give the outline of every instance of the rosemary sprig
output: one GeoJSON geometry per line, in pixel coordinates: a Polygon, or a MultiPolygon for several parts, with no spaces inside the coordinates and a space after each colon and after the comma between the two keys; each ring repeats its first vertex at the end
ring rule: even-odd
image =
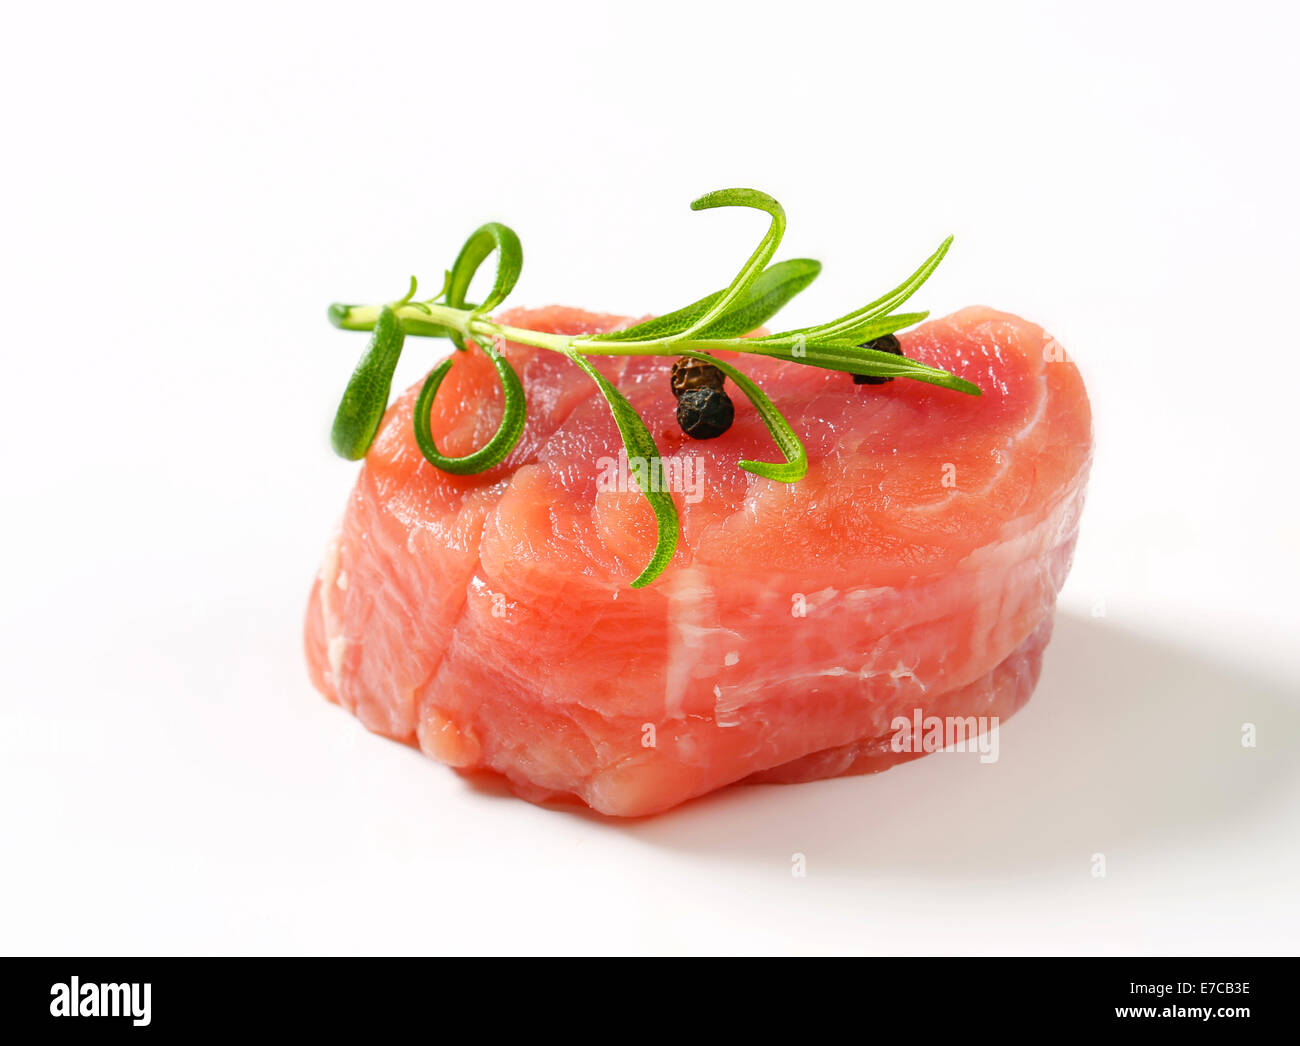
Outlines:
{"type": "MultiPolygon", "coordinates": [[[[496,221],[482,226],[465,242],[436,296],[420,302],[414,276],[405,297],[384,305],[331,305],[329,320],[342,329],[375,332],[346,389],[334,422],[331,442],[341,457],[362,458],[373,440],[387,405],[393,373],[407,336],[446,337],[462,352],[470,340],[482,346],[498,375],[503,390],[503,411],[498,430],[482,448],[460,458],[439,453],[431,434],[430,415],[434,397],[456,358],[455,353],[430,372],[414,405],[414,431],[421,452],[436,467],[455,474],[477,474],[499,465],[521,437],[526,417],[525,389],[497,341],[511,341],[565,354],[594,381],[609,406],[629,455],[657,465],[661,459],[652,435],[625,397],[587,359],[596,355],[639,355],[686,356],[709,361],[744,391],[764,421],[784,459],[779,462],[739,461],[739,468],[779,482],[797,482],[808,472],[807,456],[801,440],[762,389],[734,365],[711,354],[726,351],[763,356],[853,374],[920,381],[977,396],[979,387],[946,371],[897,355],[872,349],[864,344],[918,322],[929,314],[895,312],[927,280],[949,249],[951,236],[904,282],[877,300],[825,323],[754,338],[741,337],[762,326],[820,273],[820,263],[806,258],[770,264],[785,230],[785,212],[773,197],[754,189],[726,189],[707,194],[692,203],[693,210],[740,205],[765,212],[771,221],[757,248],[727,287],[678,310],[629,328],[604,334],[569,336],[524,329],[497,322],[487,315],[502,304],[520,276],[524,254],[517,234],[496,221]],[[481,304],[467,303],[466,296],[477,269],[494,253],[498,256],[492,288],[481,304]]],[[[657,578],[671,561],[678,540],[679,520],[671,494],[657,490],[642,490],[658,521],[656,549],[631,587],[642,587],[657,578]]]]}

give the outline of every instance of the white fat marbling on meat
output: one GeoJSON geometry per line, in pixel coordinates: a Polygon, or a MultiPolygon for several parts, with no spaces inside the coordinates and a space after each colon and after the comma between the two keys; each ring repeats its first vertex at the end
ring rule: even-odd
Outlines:
{"type": "Polygon", "coordinates": [[[330,639],[328,646],[328,658],[336,688],[339,684],[341,674],[343,659],[346,653],[347,643],[343,636],[339,635],[330,639]]]}
{"type": "Polygon", "coordinates": [[[665,675],[665,719],[678,719],[684,717],[684,707],[693,668],[703,661],[709,637],[716,629],[708,624],[716,619],[712,588],[703,580],[703,572],[693,567],[684,569],[672,580],[668,598],[668,619],[670,638],[665,675]]]}

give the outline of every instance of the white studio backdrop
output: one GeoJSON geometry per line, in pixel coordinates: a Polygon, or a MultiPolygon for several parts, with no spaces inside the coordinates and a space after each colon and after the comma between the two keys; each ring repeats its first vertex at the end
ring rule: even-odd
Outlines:
{"type": "MultiPolygon", "coordinates": [[[[0,270],[6,297],[0,740],[0,948],[8,952],[1294,952],[1297,938],[1300,716],[1294,305],[1297,265],[1296,11],[1288,4],[504,4],[31,5],[6,12],[0,75],[5,119],[0,270]],[[643,313],[670,308],[721,284],[753,246],[753,216],[688,211],[692,197],[731,184],[764,188],[785,203],[791,222],[781,255],[821,258],[824,274],[790,309],[791,322],[833,314],[898,281],[950,231],[957,242],[919,301],[938,315],[977,301],[1024,314],[1054,332],[1082,368],[1094,404],[1097,447],[1089,505],[1043,681],[1030,706],[1005,728],[995,767],[935,756],[875,777],[726,792],[650,822],[612,825],[483,793],[414,753],[371,736],[309,688],[300,649],[300,619],[317,561],[355,472],[328,451],[328,421],[362,343],[326,325],[328,302],[393,298],[413,271],[435,285],[469,230],[494,218],[522,234],[527,264],[511,301],[643,313]],[[1259,728],[1256,750],[1238,742],[1245,721],[1259,728]],[[791,854],[806,854],[808,877],[791,877],[791,854]],[[1107,854],[1106,879],[1090,874],[1095,852],[1107,854]]],[[[397,381],[408,385],[434,360],[408,351],[397,381]]]]}

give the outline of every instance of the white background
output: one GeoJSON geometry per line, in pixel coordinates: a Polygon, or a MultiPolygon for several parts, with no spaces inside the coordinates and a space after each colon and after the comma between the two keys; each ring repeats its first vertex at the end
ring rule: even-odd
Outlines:
{"type": "MultiPolygon", "coordinates": [[[[1300,928],[1300,677],[1296,508],[1297,20],[1292,4],[707,4],[691,4],[9,5],[0,50],[4,127],[0,243],[4,360],[0,754],[0,950],[7,952],[909,952],[1294,953],[1300,928]],[[493,217],[521,232],[528,262],[512,300],[642,313],[673,307],[726,281],[757,237],[752,215],[687,210],[694,195],[728,185],[757,185],[784,201],[792,222],[782,255],[820,257],[824,275],[789,311],[792,324],[843,311],[897,281],[949,231],[957,244],[918,302],[940,314],[976,301],[1016,311],[1049,327],[1082,366],[1095,406],[1097,453],[1082,537],[1038,694],[1003,730],[998,764],[939,755],[872,777],[727,791],[653,820],[620,825],[474,789],[451,771],[369,733],[310,689],[300,649],[301,616],[318,559],[356,472],[328,450],[329,417],[364,341],[326,325],[327,302],[395,298],[413,271],[435,284],[468,231],[493,217]],[[1257,724],[1258,748],[1241,747],[1244,722],[1257,724]],[[791,876],[792,854],[806,855],[807,878],[791,876]]],[[[433,361],[408,351],[404,384],[433,361]]]]}

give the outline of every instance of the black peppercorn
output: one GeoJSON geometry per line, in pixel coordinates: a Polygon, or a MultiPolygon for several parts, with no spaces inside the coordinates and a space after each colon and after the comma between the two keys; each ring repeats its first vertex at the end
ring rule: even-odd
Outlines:
{"type": "Polygon", "coordinates": [[[680,426],[686,434],[698,439],[713,439],[728,430],[734,418],[734,407],[724,388],[725,377],[720,369],[706,361],[690,357],[678,357],[671,370],[670,382],[673,395],[678,401],[676,415],[680,426]]]}
{"type": "Polygon", "coordinates": [[[690,357],[680,357],[675,360],[671,370],[670,379],[672,392],[675,398],[679,398],[684,391],[691,388],[710,387],[722,390],[725,376],[718,368],[704,361],[690,357]]]}
{"type": "Polygon", "coordinates": [[[710,439],[719,436],[728,430],[734,420],[734,406],[724,390],[711,386],[701,386],[684,390],[678,398],[676,417],[684,433],[696,439],[710,439]]]}
{"type": "MultiPolygon", "coordinates": [[[[901,345],[897,337],[892,333],[862,344],[860,347],[886,352],[901,356],[902,352],[901,345]]],[[[852,381],[856,384],[862,384],[879,385],[893,381],[892,377],[860,375],[855,374],[852,381]]]]}

